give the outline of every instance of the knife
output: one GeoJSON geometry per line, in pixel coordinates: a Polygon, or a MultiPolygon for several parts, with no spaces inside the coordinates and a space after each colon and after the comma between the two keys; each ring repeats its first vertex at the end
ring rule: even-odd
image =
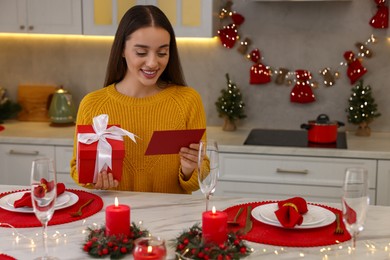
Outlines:
{"type": "Polygon", "coordinates": [[[252,228],[253,224],[251,218],[251,214],[252,208],[253,207],[249,206],[247,208],[247,213],[245,226],[243,230],[243,235],[247,234],[252,228]]]}

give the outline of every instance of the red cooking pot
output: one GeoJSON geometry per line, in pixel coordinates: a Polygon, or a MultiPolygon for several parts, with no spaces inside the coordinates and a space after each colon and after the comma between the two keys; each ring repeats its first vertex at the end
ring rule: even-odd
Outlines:
{"type": "Polygon", "coordinates": [[[332,143],[336,142],[337,138],[337,130],[340,126],[344,126],[345,124],[341,122],[337,121],[330,121],[328,116],[325,114],[320,114],[317,118],[316,120],[312,120],[308,121],[308,124],[301,124],[301,128],[304,129],[308,130],[308,140],[309,142],[320,143],[332,143]]]}

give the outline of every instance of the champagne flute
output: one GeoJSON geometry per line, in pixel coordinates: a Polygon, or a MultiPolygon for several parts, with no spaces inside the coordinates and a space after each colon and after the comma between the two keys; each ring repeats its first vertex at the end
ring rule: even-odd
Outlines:
{"type": "Polygon", "coordinates": [[[355,168],[347,168],[345,174],[343,189],[342,202],[342,206],[343,220],[345,224],[347,229],[352,236],[352,248],[355,249],[356,245],[356,240],[357,236],[364,228],[364,224],[369,203],[368,186],[368,174],[366,169],[357,167],[355,168]]]}
{"type": "Polygon", "coordinates": [[[200,141],[199,145],[198,160],[198,179],[200,188],[202,192],[206,198],[206,211],[208,211],[209,200],[212,193],[214,192],[216,185],[219,173],[219,154],[218,149],[217,142],[213,140],[209,140],[207,141],[200,141]]]}
{"type": "Polygon", "coordinates": [[[54,206],[55,204],[57,191],[56,190],[56,175],[54,161],[51,159],[45,158],[37,159],[32,162],[31,179],[31,195],[34,212],[39,221],[41,222],[43,227],[42,234],[43,243],[45,255],[35,259],[44,259],[48,260],[53,259],[58,259],[48,255],[47,240],[47,226],[49,221],[52,217],[54,213],[54,206]]]}

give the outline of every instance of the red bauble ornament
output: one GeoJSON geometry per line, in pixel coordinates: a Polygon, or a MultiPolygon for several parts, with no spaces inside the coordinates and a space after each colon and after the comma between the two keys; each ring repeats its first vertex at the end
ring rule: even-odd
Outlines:
{"type": "Polygon", "coordinates": [[[264,65],[260,63],[260,61],[261,55],[259,50],[254,48],[248,56],[249,59],[255,63],[255,64],[251,66],[250,75],[250,84],[263,84],[267,83],[271,81],[271,74],[269,69],[264,65]]]}
{"type": "Polygon", "coordinates": [[[238,34],[236,25],[234,24],[229,24],[231,25],[224,26],[223,29],[219,30],[218,33],[220,39],[222,44],[225,48],[233,48],[238,38],[238,34]]]}
{"type": "Polygon", "coordinates": [[[290,94],[290,100],[291,102],[300,103],[307,103],[314,102],[316,99],[312,91],[309,81],[312,77],[310,72],[305,70],[296,70],[295,72],[297,81],[290,94]]]}
{"type": "Polygon", "coordinates": [[[245,18],[240,14],[234,12],[231,16],[232,19],[234,24],[238,26],[240,26],[245,20],[245,18]]]}
{"type": "Polygon", "coordinates": [[[386,0],[374,0],[374,1],[377,5],[378,11],[377,9],[377,13],[371,18],[370,22],[369,22],[371,26],[375,28],[380,29],[388,28],[389,18],[389,9],[387,5],[386,7],[386,0]]]}
{"type": "Polygon", "coordinates": [[[363,76],[367,71],[367,69],[366,68],[362,66],[361,62],[357,59],[355,57],[354,53],[351,51],[347,51],[344,53],[344,57],[346,60],[348,65],[347,74],[350,80],[350,83],[353,84],[363,76]]]}

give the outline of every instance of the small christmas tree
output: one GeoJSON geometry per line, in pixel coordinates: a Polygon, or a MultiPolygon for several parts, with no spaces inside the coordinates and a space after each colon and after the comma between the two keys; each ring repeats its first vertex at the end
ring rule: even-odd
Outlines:
{"type": "Polygon", "coordinates": [[[246,117],[244,110],[245,106],[244,102],[242,100],[242,96],[240,91],[236,84],[231,82],[230,78],[228,73],[226,73],[227,85],[227,89],[222,89],[221,91],[222,95],[220,96],[215,104],[220,117],[223,117],[225,120],[225,124],[223,130],[229,131],[233,131],[236,129],[235,122],[237,119],[241,119],[246,117]]]}
{"type": "Polygon", "coordinates": [[[356,86],[352,89],[352,93],[349,99],[349,107],[347,110],[348,116],[347,114],[348,122],[353,124],[360,125],[355,135],[364,136],[370,136],[370,129],[368,125],[372,122],[374,118],[379,117],[381,114],[377,110],[377,105],[372,95],[372,88],[368,85],[363,87],[363,80],[360,80],[356,86]]]}

